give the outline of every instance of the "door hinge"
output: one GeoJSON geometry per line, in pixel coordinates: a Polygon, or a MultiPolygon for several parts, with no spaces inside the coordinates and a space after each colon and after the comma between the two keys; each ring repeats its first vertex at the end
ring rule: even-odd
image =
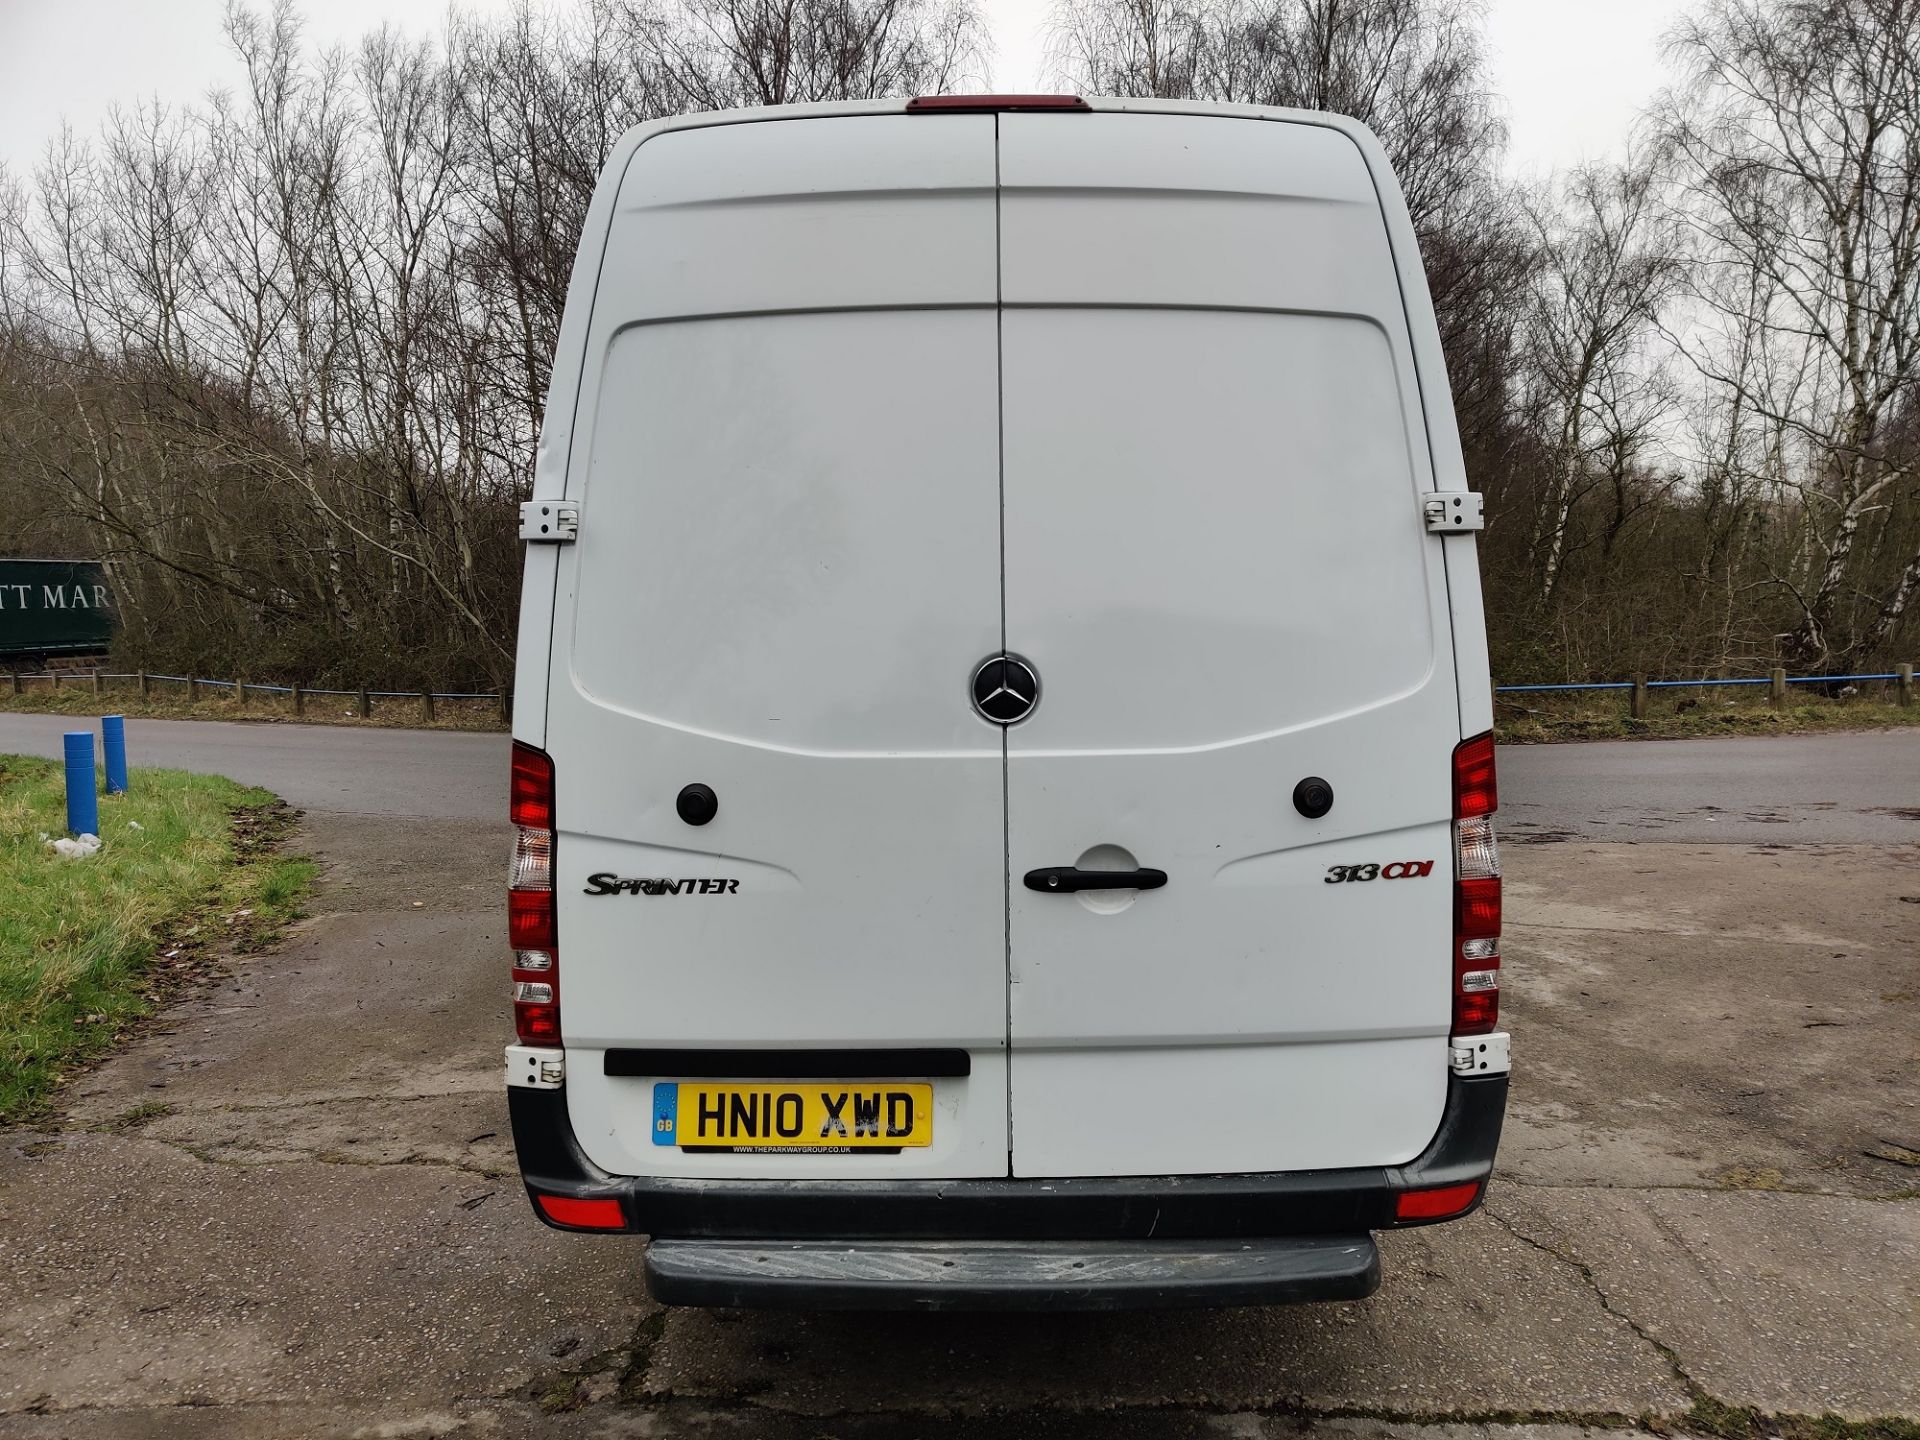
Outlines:
{"type": "Polygon", "coordinates": [[[565,1051],[557,1048],[532,1047],[515,1044],[505,1049],[507,1080],[510,1087],[553,1090],[563,1087],[565,1076],[565,1051]]]}
{"type": "Polygon", "coordinates": [[[1482,530],[1484,526],[1484,502],[1481,493],[1468,491],[1431,494],[1423,497],[1422,506],[1428,531],[1434,533],[1456,533],[1482,530]]]}
{"type": "Polygon", "coordinates": [[[1449,1047],[1450,1069],[1461,1076],[1505,1074],[1510,1070],[1510,1036],[1506,1031],[1481,1036],[1452,1038],[1449,1047]]]}
{"type": "Polygon", "coordinates": [[[576,540],[580,521],[580,506],[575,502],[548,500],[532,500],[520,505],[520,539],[535,543],[566,543],[576,540]]]}

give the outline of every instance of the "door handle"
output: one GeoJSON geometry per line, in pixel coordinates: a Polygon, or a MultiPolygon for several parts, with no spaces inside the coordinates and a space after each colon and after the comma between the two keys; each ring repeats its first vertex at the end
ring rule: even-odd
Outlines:
{"type": "Polygon", "coordinates": [[[1128,870],[1084,870],[1073,867],[1052,867],[1032,870],[1025,874],[1024,883],[1029,889],[1046,893],[1065,893],[1086,890],[1130,889],[1150,889],[1162,887],[1167,883],[1168,875],[1163,870],[1151,868],[1128,870]]]}

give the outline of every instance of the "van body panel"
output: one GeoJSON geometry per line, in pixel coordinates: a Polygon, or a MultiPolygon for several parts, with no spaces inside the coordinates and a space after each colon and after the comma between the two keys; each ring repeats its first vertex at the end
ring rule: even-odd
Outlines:
{"type": "Polygon", "coordinates": [[[553,754],[565,1113],[586,1164],[638,1184],[921,1180],[1286,1174],[1404,1166],[1430,1146],[1450,1099],[1450,750],[1491,713],[1472,539],[1426,535],[1418,496],[1466,486],[1438,342],[1410,224],[1377,142],[1341,117],[1175,102],[1093,101],[1093,114],[901,114],[887,102],[678,117],[624,137],[593,200],[564,322],[534,492],[583,504],[577,543],[532,549],[525,582],[515,734],[553,754]],[[894,1154],[699,1154],[652,1142],[652,1078],[602,1073],[609,1048],[964,1048],[971,1074],[935,1080],[934,1145],[894,1154]],[[1004,647],[1036,665],[1043,695],[1031,718],[1001,731],[967,705],[971,667],[1004,647]],[[1043,896],[1021,884],[1030,868],[1164,868],[1164,888],[1043,896]],[[721,893],[587,894],[591,875],[737,881],[721,893]],[[694,781],[719,792],[718,816],[696,828],[675,814],[675,794],[694,781]],[[1305,775],[1332,781],[1334,810],[1309,821],[1290,802],[1305,775]],[[1433,861],[1390,882],[1330,882],[1333,867],[1433,861]]]}
{"type": "Polygon", "coordinates": [[[1361,152],[1336,130],[1192,117],[1011,115],[1003,119],[1003,351],[1006,635],[1043,678],[1040,707],[1007,735],[1012,1173],[1040,1177],[1138,1173],[1145,1151],[1160,1174],[1400,1164],[1431,1139],[1445,1103],[1450,990],[1450,759],[1457,723],[1444,564],[1418,508],[1428,471],[1408,334],[1385,226],[1361,152]],[[1017,882],[1028,869],[1064,866],[1164,869],[1166,886],[1138,892],[1035,893],[1017,882]],[[1332,782],[1333,812],[1309,821],[1292,806],[1294,784],[1311,775],[1332,782]],[[1327,883],[1332,866],[1400,863],[1420,873],[1371,883],[1327,883]]]}
{"type": "Polygon", "coordinates": [[[1405,333],[1386,230],[1362,154],[1344,134],[1329,128],[1200,116],[1018,115],[1001,116],[1002,294],[1005,303],[1211,306],[1375,317],[1405,333]]]}
{"type": "Polygon", "coordinates": [[[1438,1125],[1439,1109],[1428,1111],[1424,1085],[1409,1094],[1408,1077],[1435,1074],[1442,1107],[1446,1098],[1445,1039],[1415,1038],[1181,1045],[1134,1044],[1107,1050],[1020,1048],[1014,1051],[1014,1174],[1021,1177],[1116,1176],[1139,1173],[1143,1153],[1150,1153],[1152,1173],[1172,1176],[1253,1173],[1248,1156],[1285,1157],[1286,1169],[1349,1169],[1382,1164],[1385,1152],[1411,1159],[1426,1147],[1438,1125]]]}
{"type": "Polygon", "coordinates": [[[635,153],[623,179],[596,302],[596,329],[603,317],[621,325],[666,318],[816,309],[996,303],[994,117],[960,115],[934,127],[913,116],[865,116],[680,130],[657,136],[635,153]]]}
{"type": "Polygon", "coordinates": [[[1000,643],[997,371],[991,122],[917,128],[924,166],[901,164],[897,115],[660,133],[634,153],[613,215],[586,354],[568,494],[588,518],[560,558],[546,736],[556,766],[558,933],[569,1112],[586,1155],[615,1174],[982,1176],[1005,1173],[1005,894],[1002,742],[966,708],[966,674],[1000,643]],[[654,1144],[651,1080],[598,1073],[609,1046],[865,1047],[914,1045],[968,1049],[971,1075],[936,1081],[933,1145],[889,1155],[690,1153],[654,1144]],[[718,793],[718,815],[696,827],[675,812],[680,789],[696,782],[718,793]],[[609,892],[592,878],[710,882],[609,892]]]}

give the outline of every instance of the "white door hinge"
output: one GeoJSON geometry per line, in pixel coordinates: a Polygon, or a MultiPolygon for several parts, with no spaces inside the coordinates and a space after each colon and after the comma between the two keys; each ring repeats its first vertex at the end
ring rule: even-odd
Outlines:
{"type": "Polygon", "coordinates": [[[1479,492],[1446,492],[1424,496],[1422,504],[1427,530],[1434,533],[1453,533],[1482,530],[1484,526],[1484,498],[1479,492]]]}
{"type": "Polygon", "coordinates": [[[1450,1040],[1449,1051],[1450,1067],[1454,1073],[1462,1076],[1504,1074],[1510,1071],[1510,1035],[1505,1031],[1481,1036],[1457,1037],[1450,1040]]]}
{"type": "Polygon", "coordinates": [[[575,502],[548,500],[532,500],[520,505],[520,539],[536,543],[566,543],[576,540],[580,519],[580,506],[575,502]]]}
{"type": "Polygon", "coordinates": [[[510,1087],[551,1090],[562,1088],[565,1076],[564,1050],[558,1048],[532,1047],[515,1044],[505,1047],[507,1082],[510,1087]]]}

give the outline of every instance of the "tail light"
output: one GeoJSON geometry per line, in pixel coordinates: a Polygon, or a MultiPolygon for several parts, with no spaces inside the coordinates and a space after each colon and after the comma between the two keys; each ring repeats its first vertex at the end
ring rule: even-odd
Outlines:
{"type": "Polygon", "coordinates": [[[1489,733],[1459,743],[1453,756],[1453,794],[1455,878],[1452,1035],[1463,1036],[1491,1033],[1498,1024],[1502,893],[1497,843],[1493,823],[1497,794],[1493,736],[1489,733]]]}
{"type": "Polygon", "coordinates": [[[508,912],[509,941],[513,951],[512,985],[516,1030],[520,1043],[553,1047],[561,1044],[557,940],[553,880],[554,822],[554,774],[552,761],[544,752],[517,741],[513,743],[509,809],[516,833],[509,875],[508,912]]]}

